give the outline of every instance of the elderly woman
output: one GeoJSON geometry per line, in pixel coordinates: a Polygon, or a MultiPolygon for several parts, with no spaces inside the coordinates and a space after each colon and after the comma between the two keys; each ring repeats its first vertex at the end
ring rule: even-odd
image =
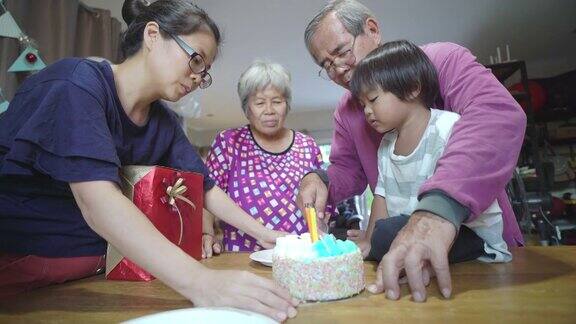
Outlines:
{"type": "MultiPolygon", "coordinates": [[[[297,187],[301,179],[308,171],[319,168],[322,162],[321,152],[314,140],[310,137],[285,127],[286,116],[290,109],[291,93],[289,72],[279,64],[270,62],[256,61],[242,74],[238,83],[238,92],[244,113],[250,123],[242,127],[225,130],[216,137],[206,162],[212,178],[236,203],[250,215],[268,228],[298,234],[308,231],[301,213],[296,204],[297,187]]],[[[222,227],[224,234],[223,242],[225,251],[256,251],[262,248],[254,238],[231,225],[223,223],[222,227]]]]}

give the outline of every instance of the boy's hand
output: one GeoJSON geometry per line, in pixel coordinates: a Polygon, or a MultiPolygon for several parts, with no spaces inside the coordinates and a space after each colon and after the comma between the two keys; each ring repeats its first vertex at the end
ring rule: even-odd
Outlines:
{"type": "Polygon", "coordinates": [[[371,244],[370,240],[364,239],[365,240],[357,241],[356,242],[356,243],[360,249],[362,254],[363,259],[366,259],[369,253],[371,248],[371,244]]]}
{"type": "Polygon", "coordinates": [[[357,242],[365,239],[366,237],[366,233],[364,230],[360,230],[350,229],[352,230],[347,230],[347,238],[352,241],[357,242]]]}
{"type": "Polygon", "coordinates": [[[366,238],[366,232],[362,230],[348,230],[347,233],[348,239],[355,242],[361,250],[363,258],[366,259],[370,251],[371,247],[371,243],[369,238],[366,238]]]}

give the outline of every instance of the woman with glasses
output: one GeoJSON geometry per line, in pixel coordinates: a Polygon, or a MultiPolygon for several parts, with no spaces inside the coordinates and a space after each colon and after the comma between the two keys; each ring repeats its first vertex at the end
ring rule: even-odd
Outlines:
{"type": "Polygon", "coordinates": [[[280,233],[267,229],[235,205],[222,190],[215,186],[199,156],[188,141],[173,114],[159,100],[176,101],[197,88],[207,88],[211,82],[209,70],[217,54],[220,41],[220,30],[207,14],[188,0],[160,0],[152,3],[128,0],[123,5],[123,16],[128,26],[122,40],[122,49],[126,58],[121,64],[114,65],[73,58],[59,61],[27,79],[18,90],[7,111],[0,119],[0,295],[7,295],[43,286],[81,278],[99,273],[103,267],[107,240],[127,257],[199,306],[232,306],[260,312],[281,321],[296,314],[296,304],[285,290],[268,280],[246,272],[209,270],[179,249],[156,230],[148,220],[119,189],[119,168],[124,165],[162,165],[204,174],[205,207],[218,217],[252,235],[265,247],[271,247],[280,233]]]}
{"type": "MultiPolygon", "coordinates": [[[[299,234],[309,231],[298,207],[295,200],[299,181],[308,171],[321,168],[322,158],[320,150],[313,138],[285,127],[286,117],[290,109],[291,97],[290,74],[281,64],[264,61],[255,61],[241,76],[237,87],[244,114],[248,120],[248,124],[244,126],[225,130],[217,136],[207,157],[207,166],[213,179],[242,209],[268,228],[299,234]]],[[[246,252],[257,251],[265,247],[249,233],[243,231],[226,220],[222,225],[224,250],[234,252],[246,252]]],[[[209,248],[203,252],[211,256],[210,244],[204,244],[209,248]]]]}

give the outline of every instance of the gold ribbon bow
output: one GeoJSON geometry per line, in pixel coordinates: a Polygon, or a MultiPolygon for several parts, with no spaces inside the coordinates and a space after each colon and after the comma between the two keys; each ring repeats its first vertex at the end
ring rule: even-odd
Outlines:
{"type": "Polygon", "coordinates": [[[182,195],[186,192],[187,188],[184,184],[183,186],[184,178],[178,178],[173,186],[168,186],[166,190],[168,197],[168,203],[175,208],[178,214],[180,222],[180,233],[179,240],[177,245],[180,245],[183,237],[183,221],[182,216],[176,203],[176,200],[180,200],[188,204],[194,209],[197,209],[194,203],[182,195]]]}

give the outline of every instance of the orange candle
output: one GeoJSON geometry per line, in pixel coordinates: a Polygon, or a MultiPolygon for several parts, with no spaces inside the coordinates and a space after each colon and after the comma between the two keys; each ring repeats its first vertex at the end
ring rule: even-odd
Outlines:
{"type": "Polygon", "coordinates": [[[318,241],[319,237],[318,232],[316,211],[314,207],[312,207],[311,206],[309,215],[310,221],[309,231],[311,236],[311,239],[313,243],[317,241],[318,241]]]}
{"type": "Polygon", "coordinates": [[[308,204],[306,204],[304,210],[304,216],[307,227],[309,228],[310,221],[309,218],[309,209],[308,204]]]}

